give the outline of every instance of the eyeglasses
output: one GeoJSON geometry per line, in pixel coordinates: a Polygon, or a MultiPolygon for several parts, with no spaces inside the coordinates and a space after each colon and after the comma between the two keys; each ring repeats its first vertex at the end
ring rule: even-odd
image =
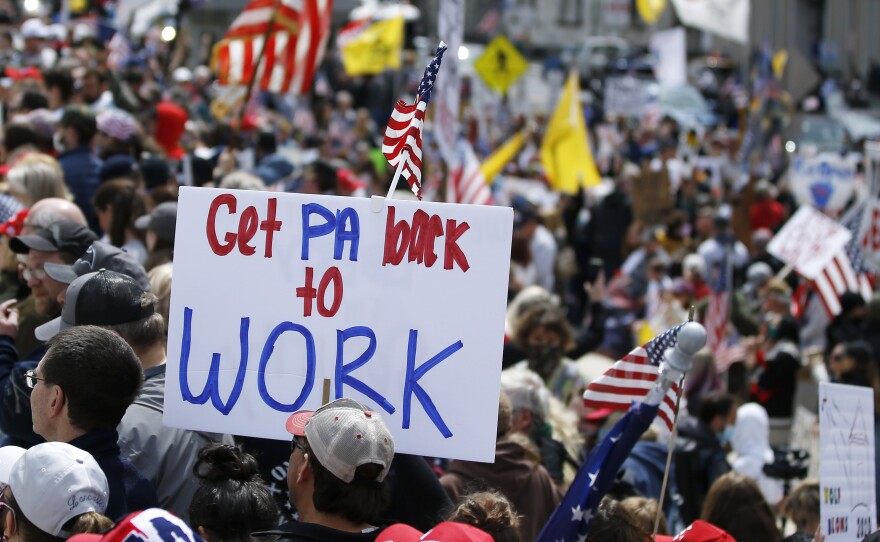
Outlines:
{"type": "Polygon", "coordinates": [[[291,451],[290,449],[291,455],[296,449],[300,449],[304,454],[308,453],[308,451],[305,446],[301,443],[299,441],[296,436],[294,437],[291,442],[291,451]]]}
{"type": "Polygon", "coordinates": [[[29,370],[25,372],[25,379],[27,387],[31,389],[35,388],[37,381],[41,381],[46,382],[46,378],[37,377],[35,371],[36,370],[29,370]]]}
{"type": "Polygon", "coordinates": [[[43,268],[37,269],[33,269],[24,265],[22,271],[22,276],[25,281],[36,280],[41,281],[47,278],[47,274],[43,268]]]}

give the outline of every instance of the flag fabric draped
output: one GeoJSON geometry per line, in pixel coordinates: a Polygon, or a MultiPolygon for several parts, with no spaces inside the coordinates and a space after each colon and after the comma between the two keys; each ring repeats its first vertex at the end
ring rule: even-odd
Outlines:
{"type": "Polygon", "coordinates": [[[524,144],[527,134],[527,129],[521,130],[502,145],[486,158],[480,166],[480,170],[486,182],[491,184],[496,176],[503,170],[505,166],[515,158],[524,144]]]}
{"type": "Polygon", "coordinates": [[[345,26],[340,32],[337,41],[342,57],[344,70],[349,76],[372,75],[379,74],[387,70],[396,70],[401,68],[401,54],[404,36],[404,19],[401,15],[395,18],[378,21],[355,21],[345,26]]]}
{"type": "Polygon", "coordinates": [[[461,155],[457,165],[450,171],[449,184],[449,202],[454,203],[477,204],[487,205],[492,203],[492,195],[478,160],[470,143],[466,141],[460,142],[461,150],[461,155]]]}
{"type": "Polygon", "coordinates": [[[612,428],[594,449],[579,470],[565,497],[544,526],[536,542],[583,542],[590,532],[591,522],[602,499],[616,479],[618,471],[636,443],[658,414],[658,406],[636,402],[630,406],[628,411],[612,428]]]}
{"type": "Polygon", "coordinates": [[[739,337],[735,334],[729,333],[729,326],[733,292],[733,259],[732,255],[733,247],[732,243],[726,243],[724,249],[724,253],[717,269],[712,270],[710,284],[711,292],[703,323],[707,333],[707,345],[713,353],[715,365],[719,372],[723,372],[733,363],[744,359],[746,350],[739,337]]]}
{"type": "Polygon", "coordinates": [[[445,43],[441,42],[433,59],[426,68],[418,89],[414,104],[408,104],[400,99],[395,106],[385,132],[382,147],[382,151],[389,163],[398,169],[402,177],[406,179],[415,195],[421,200],[422,132],[427,106],[430,100],[433,88],[442,60],[443,55],[447,48],[445,43]]]}
{"type": "Polygon", "coordinates": [[[820,297],[827,314],[831,317],[835,316],[841,312],[840,297],[845,291],[853,291],[859,293],[868,300],[873,292],[872,277],[864,262],[864,256],[862,250],[860,231],[865,205],[860,204],[849,210],[842,218],[840,223],[853,233],[852,238],[843,249],[830,262],[813,282],[814,288],[820,297]]]}
{"type": "MultiPolygon", "coordinates": [[[[642,401],[659,376],[659,370],[665,350],[675,346],[678,333],[684,324],[680,324],[649,341],[641,347],[635,349],[616,363],[600,377],[589,385],[584,394],[584,406],[597,409],[604,408],[620,411],[627,410],[633,401],[642,401]]],[[[659,408],[659,416],[671,431],[675,413],[676,400],[679,388],[675,383],[669,390],[659,408]]]]}
{"type": "Polygon", "coordinates": [[[580,100],[580,91],[577,73],[572,72],[567,79],[564,89],[547,127],[541,147],[541,160],[550,184],[556,190],[570,194],[576,193],[580,187],[596,186],[602,182],[590,149],[586,127],[580,100]]]}
{"type": "Polygon", "coordinates": [[[323,56],[329,34],[332,11],[332,0],[251,0],[233,22],[223,39],[213,48],[212,67],[221,85],[248,85],[253,80],[256,88],[267,92],[305,94],[309,91],[315,71],[323,56]],[[259,53],[265,49],[262,60],[259,53]]]}

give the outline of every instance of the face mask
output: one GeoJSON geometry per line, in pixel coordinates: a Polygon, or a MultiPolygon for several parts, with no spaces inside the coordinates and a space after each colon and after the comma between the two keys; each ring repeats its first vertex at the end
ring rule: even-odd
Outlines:
{"type": "Polygon", "coordinates": [[[59,153],[63,153],[67,150],[66,145],[64,141],[63,136],[60,132],[56,132],[53,136],[53,146],[59,153]]]}
{"type": "Polygon", "coordinates": [[[529,346],[526,351],[529,368],[537,373],[543,378],[548,378],[558,366],[562,356],[562,351],[560,347],[543,345],[539,346],[529,346]]]}
{"type": "Polygon", "coordinates": [[[722,445],[723,444],[729,443],[732,439],[734,431],[733,427],[728,425],[720,434],[717,434],[718,439],[722,445]]]}

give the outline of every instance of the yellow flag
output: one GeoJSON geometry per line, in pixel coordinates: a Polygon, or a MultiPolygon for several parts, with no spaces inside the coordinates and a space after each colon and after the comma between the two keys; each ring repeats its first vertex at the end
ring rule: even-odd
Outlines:
{"type": "Polygon", "coordinates": [[[493,180],[513,158],[517,155],[525,140],[527,130],[523,129],[486,158],[480,166],[480,170],[485,179],[487,184],[491,184],[493,180]]]}
{"type": "Polygon", "coordinates": [[[666,0],[637,0],[636,6],[639,14],[647,24],[654,24],[659,18],[666,6],[666,0]]]}
{"type": "Polygon", "coordinates": [[[371,23],[348,41],[341,48],[344,71],[350,76],[369,75],[379,74],[388,69],[396,70],[401,68],[401,53],[404,36],[404,18],[400,16],[395,18],[371,23]]]}
{"type": "Polygon", "coordinates": [[[784,73],[788,58],[788,54],[785,49],[781,49],[774,54],[771,60],[771,63],[774,76],[778,79],[782,79],[784,73]]]}
{"type": "Polygon", "coordinates": [[[592,186],[600,184],[601,179],[589,146],[587,131],[580,100],[580,91],[577,72],[572,72],[566,81],[565,88],[547,127],[541,147],[541,160],[551,185],[556,190],[571,194],[576,193],[581,186],[592,186]]]}
{"type": "Polygon", "coordinates": [[[645,344],[654,338],[656,334],[647,320],[643,320],[638,327],[637,340],[640,342],[637,344],[645,344]]]}

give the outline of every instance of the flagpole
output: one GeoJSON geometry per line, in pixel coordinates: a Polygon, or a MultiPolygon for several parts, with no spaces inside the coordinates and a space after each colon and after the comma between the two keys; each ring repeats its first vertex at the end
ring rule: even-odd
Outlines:
{"type": "Polygon", "coordinates": [[[390,199],[392,195],[396,189],[399,179],[402,175],[406,162],[409,157],[409,153],[407,150],[403,150],[399,157],[399,162],[386,197],[386,199],[390,199]]]}
{"type": "Polygon", "coordinates": [[[253,69],[253,74],[247,88],[243,99],[242,106],[239,112],[238,132],[240,133],[243,125],[244,119],[257,77],[267,49],[268,42],[272,32],[280,7],[280,0],[275,0],[273,4],[273,10],[268,23],[266,31],[263,37],[263,41],[253,69]]]}

